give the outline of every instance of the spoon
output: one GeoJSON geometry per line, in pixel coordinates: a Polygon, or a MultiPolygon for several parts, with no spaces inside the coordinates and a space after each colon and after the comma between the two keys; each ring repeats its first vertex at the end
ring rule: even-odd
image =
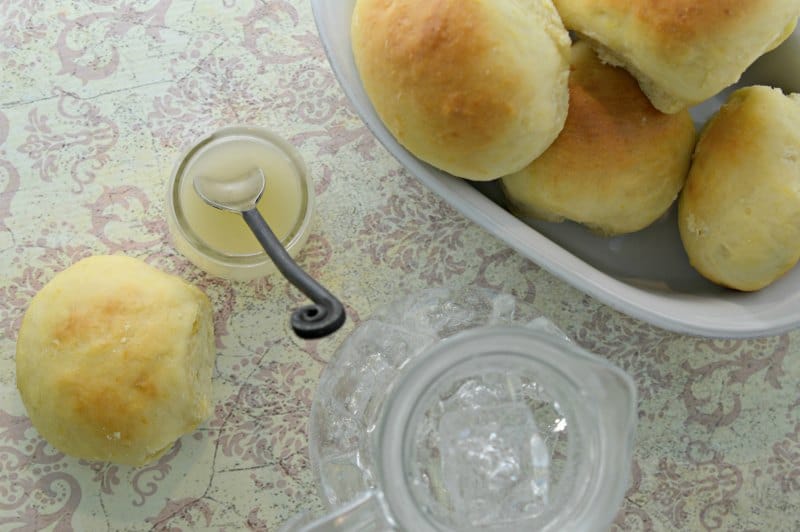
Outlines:
{"type": "Polygon", "coordinates": [[[295,310],[291,318],[291,325],[295,333],[302,338],[319,338],[332,333],[341,327],[346,316],[341,302],[296,264],[269,227],[256,206],[265,189],[266,179],[262,170],[258,168],[253,169],[233,179],[222,180],[198,175],[193,180],[194,189],[203,201],[215,208],[232,212],[241,213],[254,235],[282,274],[314,303],[295,310]]]}

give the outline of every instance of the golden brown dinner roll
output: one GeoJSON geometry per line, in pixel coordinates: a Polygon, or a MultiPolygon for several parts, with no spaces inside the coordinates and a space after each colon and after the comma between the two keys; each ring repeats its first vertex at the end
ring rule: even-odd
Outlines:
{"type": "Polygon", "coordinates": [[[97,256],[82,260],[58,274],[40,290],[31,302],[24,316],[17,341],[16,364],[17,385],[33,425],[48,442],[66,454],[85,459],[139,465],[152,461],[168,450],[178,437],[195,429],[211,412],[211,375],[215,351],[211,304],[201,291],[178,278],[161,272],[139,260],[122,256],[97,256]]]}
{"type": "Polygon", "coordinates": [[[758,290],[768,285],[794,266],[800,257],[800,95],[785,96],[779,89],[757,86],[737,90],[703,130],[697,145],[686,185],[679,201],[679,227],[682,240],[691,263],[702,275],[719,284],[745,291],[758,290]]]}
{"type": "Polygon", "coordinates": [[[586,225],[604,235],[627,233],[644,228],[661,216],[675,200],[685,180],[695,139],[694,123],[687,111],[671,115],[661,113],[653,107],[630,75],[623,69],[603,64],[585,42],[579,42],[572,46],[572,70],[569,83],[570,99],[568,118],[559,137],[542,155],[521,171],[504,177],[501,183],[512,210],[517,214],[552,221],[572,220],[586,225]]]}
{"type": "Polygon", "coordinates": [[[451,174],[473,180],[490,180],[520,169],[541,153],[555,138],[563,126],[568,104],[567,90],[569,38],[550,0],[357,0],[352,19],[352,49],[364,88],[380,118],[397,140],[415,156],[451,174]]]}
{"type": "Polygon", "coordinates": [[[704,101],[738,80],[745,69],[759,57],[779,44],[790,35],[800,14],[800,0],[553,0],[566,26],[592,40],[604,60],[627,68],[638,79],[643,90],[660,111],[671,113],[704,101]]]}

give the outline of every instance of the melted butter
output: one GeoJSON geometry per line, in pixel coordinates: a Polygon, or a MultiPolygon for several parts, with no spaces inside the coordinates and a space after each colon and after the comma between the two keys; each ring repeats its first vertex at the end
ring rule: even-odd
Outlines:
{"type": "Polygon", "coordinates": [[[248,137],[234,137],[211,144],[196,154],[187,167],[179,192],[182,211],[189,225],[198,237],[208,246],[220,252],[231,255],[244,255],[264,252],[240,214],[219,210],[206,204],[197,194],[192,186],[195,175],[205,175],[219,180],[232,179],[257,167],[261,168],[266,178],[266,188],[257,208],[280,241],[284,242],[299,222],[303,209],[302,177],[291,158],[279,148],[266,140],[248,137]]]}

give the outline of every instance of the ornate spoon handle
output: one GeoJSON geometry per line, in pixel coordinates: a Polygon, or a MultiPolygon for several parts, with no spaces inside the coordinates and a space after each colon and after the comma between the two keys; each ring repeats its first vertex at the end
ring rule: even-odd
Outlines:
{"type": "Polygon", "coordinates": [[[241,213],[255,236],[281,273],[295,286],[315,303],[301,307],[293,312],[291,319],[291,325],[294,331],[299,337],[308,339],[321,337],[331,334],[340,328],[345,321],[346,315],[343,307],[340,301],[296,264],[275,235],[257,209],[251,209],[241,213]]]}

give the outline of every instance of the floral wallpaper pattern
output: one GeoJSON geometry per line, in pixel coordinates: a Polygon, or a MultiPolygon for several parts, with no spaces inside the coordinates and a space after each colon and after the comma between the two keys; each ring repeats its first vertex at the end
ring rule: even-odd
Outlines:
{"type": "Polygon", "coordinates": [[[326,60],[307,0],[0,0],[0,495],[0,530],[275,530],[296,512],[322,509],[307,455],[306,425],[318,376],[343,336],[378,307],[410,291],[429,286],[481,285],[504,291],[537,305],[581,345],[621,366],[635,378],[639,391],[639,424],[631,484],[613,530],[800,530],[800,333],[750,340],[714,340],[674,335],[615,312],[540,269],[460,215],[401,168],[374,139],[350,107],[326,60]],[[203,289],[214,303],[218,353],[214,377],[215,414],[193,434],[184,437],[156,463],[138,469],[67,458],[44,442],[31,426],[16,390],[14,372],[15,340],[21,317],[32,296],[57,272],[86,255],[124,252],[183,277],[203,289]],[[202,134],[233,123],[250,123],[273,129],[296,146],[308,162],[318,199],[312,236],[298,261],[345,301],[349,320],[340,334],[318,341],[299,340],[290,333],[287,315],[304,298],[277,275],[247,283],[232,283],[203,274],[175,251],[168,237],[163,200],[167,178],[181,150],[202,134]]]}

